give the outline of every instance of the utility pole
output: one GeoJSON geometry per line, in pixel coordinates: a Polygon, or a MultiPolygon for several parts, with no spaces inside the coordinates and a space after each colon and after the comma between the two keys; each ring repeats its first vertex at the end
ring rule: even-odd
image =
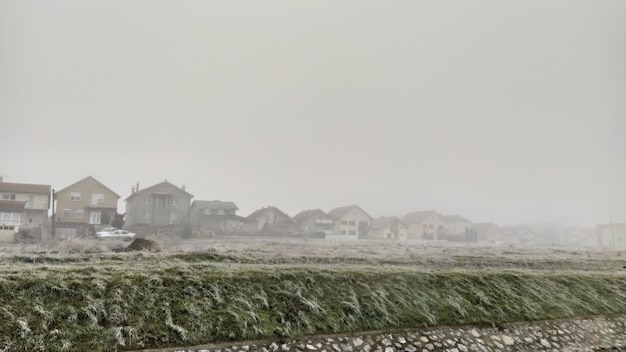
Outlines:
{"type": "Polygon", "coordinates": [[[613,229],[612,214],[611,209],[610,202],[605,202],[607,205],[609,213],[610,226],[611,240],[611,244],[612,250],[614,247],[614,234],[613,229]]]}
{"type": "Polygon", "coordinates": [[[56,237],[55,234],[55,191],[56,190],[52,189],[52,202],[51,200],[52,213],[51,232],[51,238],[55,238],[56,237]]]}

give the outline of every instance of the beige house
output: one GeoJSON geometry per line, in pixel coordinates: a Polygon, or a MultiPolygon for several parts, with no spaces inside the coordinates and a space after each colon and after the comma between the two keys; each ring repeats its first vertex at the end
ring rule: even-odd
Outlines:
{"type": "MultiPolygon", "coordinates": [[[[50,207],[51,187],[50,185],[3,182],[2,176],[0,179],[0,200],[24,202],[25,205],[23,215],[24,220],[18,224],[19,228],[28,230],[29,235],[35,240],[40,240],[48,237],[48,211],[50,207]]],[[[1,216],[5,216],[4,212],[1,216]]]]}
{"type": "Polygon", "coordinates": [[[325,235],[332,235],[334,222],[327,214],[320,209],[315,209],[311,210],[304,210],[297,214],[294,218],[298,225],[298,231],[303,234],[318,233],[322,233],[325,235]]]}
{"type": "Polygon", "coordinates": [[[465,218],[459,215],[444,215],[443,218],[446,224],[446,231],[448,235],[464,235],[468,231],[472,229],[472,222],[465,218]]]}
{"type": "Polygon", "coordinates": [[[189,233],[185,235],[191,236],[191,228],[189,216],[191,201],[193,195],[187,192],[184,185],[180,188],[166,180],[162,182],[141,190],[139,188],[139,184],[132,188],[131,195],[126,198],[126,204],[125,227],[140,234],[150,235],[180,237],[184,235],[184,227],[189,224],[189,233]]]}
{"type": "Polygon", "coordinates": [[[113,219],[117,212],[117,206],[120,196],[109,188],[91,176],[89,176],[56,192],[55,197],[56,204],[54,218],[55,237],[60,238],[66,238],[85,235],[94,230],[97,225],[105,225],[110,223],[113,219]]]}
{"type": "Polygon", "coordinates": [[[291,217],[273,205],[256,210],[245,219],[243,226],[243,232],[250,234],[255,234],[260,233],[264,234],[287,235],[291,235],[297,231],[297,224],[291,217]]]}
{"type": "Polygon", "coordinates": [[[235,213],[239,209],[234,202],[216,200],[210,201],[194,200],[191,205],[190,210],[190,219],[193,230],[202,233],[209,231],[215,234],[232,234],[240,231],[243,223],[244,218],[235,213]]]}
{"type": "Polygon", "coordinates": [[[369,228],[373,218],[357,205],[352,205],[336,208],[328,212],[328,216],[333,219],[335,223],[333,235],[348,236],[355,238],[366,237],[368,236],[369,228]]]}
{"type": "Polygon", "coordinates": [[[408,226],[408,239],[424,239],[437,240],[442,235],[446,233],[446,223],[444,219],[440,214],[433,210],[429,210],[425,211],[418,211],[407,214],[401,221],[408,226]]]}
{"type": "Polygon", "coordinates": [[[386,239],[403,240],[407,238],[408,227],[403,223],[396,217],[381,217],[373,220],[368,234],[367,238],[376,239],[386,239]]]}

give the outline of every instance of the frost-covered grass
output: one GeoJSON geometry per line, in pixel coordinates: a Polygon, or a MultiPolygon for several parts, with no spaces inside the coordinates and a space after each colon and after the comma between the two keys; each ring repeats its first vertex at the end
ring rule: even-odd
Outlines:
{"type": "Polygon", "coordinates": [[[174,244],[162,243],[164,250],[159,253],[115,253],[108,251],[64,251],[62,243],[49,248],[39,247],[27,252],[0,251],[0,350],[19,351],[80,351],[85,350],[106,351],[195,344],[222,341],[381,329],[470,324],[489,325],[512,321],[536,320],[607,314],[626,314],[622,253],[593,253],[572,251],[431,247],[408,243],[380,243],[332,244],[322,241],[237,241],[211,240],[174,244]]]}

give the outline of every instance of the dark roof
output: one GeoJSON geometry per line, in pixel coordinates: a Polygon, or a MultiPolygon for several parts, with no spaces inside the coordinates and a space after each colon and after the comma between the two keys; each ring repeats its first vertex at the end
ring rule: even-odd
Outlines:
{"type": "Polygon", "coordinates": [[[419,211],[410,213],[405,216],[402,220],[404,223],[409,224],[417,224],[422,222],[430,216],[434,214],[441,217],[436,211],[432,210],[429,210],[425,211],[419,211]]]}
{"type": "Polygon", "coordinates": [[[0,210],[5,210],[9,211],[18,210],[24,210],[26,205],[26,201],[18,201],[4,200],[0,200],[0,210]]]}
{"type": "Polygon", "coordinates": [[[139,194],[152,194],[154,189],[161,186],[162,185],[170,185],[170,186],[175,188],[186,194],[191,198],[193,198],[193,195],[180,188],[166,180],[164,181],[156,184],[141,190],[138,190],[133,193],[124,200],[128,200],[139,194]]]}
{"type": "Polygon", "coordinates": [[[49,194],[51,191],[51,186],[49,185],[34,184],[16,183],[9,183],[0,181],[0,191],[11,192],[30,193],[34,193],[49,194]]]}
{"type": "Polygon", "coordinates": [[[372,220],[371,228],[382,228],[394,223],[399,223],[403,225],[405,224],[398,218],[399,217],[393,216],[391,217],[383,217],[377,218],[372,220]]]}
{"type": "Polygon", "coordinates": [[[257,217],[265,212],[269,210],[273,210],[287,218],[288,220],[295,223],[295,221],[288,215],[276,207],[274,206],[269,206],[267,207],[261,208],[255,211],[247,217],[246,216],[246,221],[248,222],[252,221],[256,221],[256,217],[257,217]]]}
{"type": "Polygon", "coordinates": [[[56,193],[61,193],[71,189],[71,188],[79,183],[84,182],[82,181],[90,180],[97,183],[112,193],[120,199],[120,195],[115,192],[93,177],[92,176],[88,176],[84,178],[62,189],[55,192],[56,193]]]}
{"type": "Polygon", "coordinates": [[[240,210],[239,209],[234,202],[227,202],[216,200],[212,201],[194,200],[191,206],[192,209],[198,208],[207,209],[205,208],[212,209],[236,210],[240,210]]]}
{"type": "Polygon", "coordinates": [[[334,219],[339,219],[354,209],[358,209],[364,213],[370,218],[373,218],[368,214],[363,210],[363,209],[356,205],[349,205],[351,206],[347,206],[335,208],[328,212],[328,216],[334,219]]]}
{"type": "Polygon", "coordinates": [[[329,217],[327,214],[320,209],[315,209],[311,210],[304,210],[299,213],[292,218],[297,222],[301,222],[312,217],[319,217],[320,215],[324,217],[329,217]]]}
{"type": "Polygon", "coordinates": [[[472,223],[469,220],[459,215],[445,215],[447,216],[442,216],[445,222],[448,223],[456,223],[463,222],[472,223]]]}

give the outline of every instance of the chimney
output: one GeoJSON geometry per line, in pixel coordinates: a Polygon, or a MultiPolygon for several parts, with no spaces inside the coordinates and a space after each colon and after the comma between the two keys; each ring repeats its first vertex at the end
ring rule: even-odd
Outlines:
{"type": "Polygon", "coordinates": [[[137,192],[139,191],[139,182],[136,183],[135,192],[137,192]]]}

